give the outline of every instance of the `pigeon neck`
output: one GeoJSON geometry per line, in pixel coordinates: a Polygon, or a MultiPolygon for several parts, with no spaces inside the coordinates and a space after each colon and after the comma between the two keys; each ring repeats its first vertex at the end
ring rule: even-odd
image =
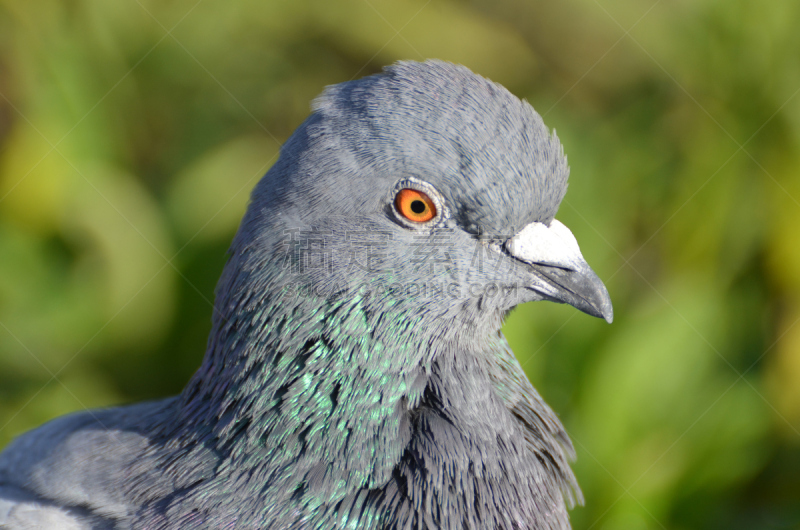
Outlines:
{"type": "Polygon", "coordinates": [[[484,315],[480,325],[453,325],[459,313],[434,317],[416,307],[406,307],[403,300],[377,299],[355,296],[332,298],[315,297],[313,292],[302,293],[292,290],[275,292],[262,286],[269,286],[269,278],[255,278],[234,267],[229,267],[220,282],[212,330],[203,363],[182,394],[184,417],[214,426],[216,435],[226,439],[235,425],[260,421],[271,422],[276,414],[285,415],[287,405],[313,400],[305,405],[332,414],[338,409],[345,413],[347,404],[354,401],[392,403],[402,398],[413,404],[421,395],[420,381],[430,372],[432,363],[442,352],[479,349],[500,331],[501,315],[484,315]],[[386,387],[392,387],[392,398],[388,397],[386,387]]]}
{"type": "MultiPolygon", "coordinates": [[[[478,521],[488,515],[475,512],[478,497],[488,498],[497,491],[507,500],[502,507],[521,521],[534,521],[531,498],[563,510],[562,485],[551,476],[531,449],[526,435],[548,450],[548,444],[557,445],[540,419],[528,415],[533,427],[527,432],[514,417],[498,385],[506,368],[494,366],[492,358],[513,355],[503,348],[504,340],[497,333],[483,342],[487,348],[463,348],[445,333],[432,334],[419,315],[392,312],[392,307],[373,312],[366,300],[354,298],[327,302],[296,298],[293,303],[259,296],[258,304],[248,305],[248,296],[226,304],[228,318],[216,317],[205,361],[182,395],[179,423],[233,463],[221,466],[218,478],[232,485],[248,482],[241,477],[259,476],[271,493],[266,497],[273,509],[285,510],[277,520],[290,520],[299,513],[322,513],[360,491],[396,491],[413,510],[434,501],[437,506],[460,505],[478,521]],[[472,487],[475,502],[452,494],[472,487]]],[[[526,390],[505,385],[516,399],[524,402],[526,390]]],[[[376,496],[375,512],[382,512],[381,497],[376,496]]],[[[254,502],[263,497],[250,495],[254,502]]]]}
{"type": "MultiPolygon", "coordinates": [[[[417,315],[390,317],[391,311],[375,311],[364,299],[321,300],[296,296],[289,300],[259,296],[257,303],[251,304],[249,296],[229,297],[222,296],[204,362],[182,393],[181,421],[205,426],[219,443],[255,446],[296,444],[298,450],[312,442],[309,438],[351,439],[342,443],[353,449],[353,439],[367,446],[366,433],[371,437],[385,431],[397,434],[399,411],[411,400],[418,399],[424,388],[423,366],[430,355],[429,340],[417,330],[422,329],[417,315]],[[346,432],[329,432],[332,425],[340,425],[346,432]]],[[[345,447],[333,448],[327,440],[323,445],[334,454],[345,447]]]]}

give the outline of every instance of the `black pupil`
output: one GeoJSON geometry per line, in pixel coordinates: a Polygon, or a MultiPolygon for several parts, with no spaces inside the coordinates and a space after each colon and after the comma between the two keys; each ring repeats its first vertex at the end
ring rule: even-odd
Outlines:
{"type": "Polygon", "coordinates": [[[424,202],[420,200],[414,200],[413,202],[412,200],[410,207],[412,211],[416,214],[420,214],[424,212],[426,208],[426,206],[424,202]]]}

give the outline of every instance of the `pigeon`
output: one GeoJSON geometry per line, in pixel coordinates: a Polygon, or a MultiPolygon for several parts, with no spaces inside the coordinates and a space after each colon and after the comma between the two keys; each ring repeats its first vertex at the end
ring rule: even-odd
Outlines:
{"type": "Polygon", "coordinates": [[[500,330],[506,315],[518,304],[542,300],[564,303],[611,322],[613,313],[608,291],[582,256],[574,235],[554,217],[566,191],[569,168],[561,145],[529,103],[462,66],[433,60],[395,63],[376,75],[327,87],[312,105],[312,112],[281,148],[279,159],[255,187],[217,287],[212,329],[202,364],[180,395],[162,400],[63,416],[17,438],[0,455],[0,527],[10,529],[569,529],[568,509],[583,499],[569,464],[575,453],[562,423],[532,386],[500,330]]]}

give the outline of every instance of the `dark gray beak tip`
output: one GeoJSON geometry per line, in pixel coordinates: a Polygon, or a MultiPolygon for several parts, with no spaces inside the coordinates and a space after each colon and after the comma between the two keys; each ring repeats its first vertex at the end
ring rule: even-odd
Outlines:
{"type": "Polygon", "coordinates": [[[613,323],[613,309],[608,290],[600,279],[585,262],[574,270],[570,270],[536,264],[530,266],[556,290],[548,292],[548,298],[554,301],[569,304],[581,311],[595,317],[602,318],[609,323],[613,323]]]}
{"type": "Polygon", "coordinates": [[[584,303],[576,307],[598,318],[602,318],[609,324],[613,322],[614,315],[613,308],[608,290],[600,279],[592,270],[587,267],[587,270],[583,271],[582,286],[577,292],[584,303]]]}
{"type": "Polygon", "coordinates": [[[613,308],[610,299],[607,294],[606,298],[600,309],[600,314],[599,316],[606,320],[607,323],[612,324],[614,317],[613,308]]]}
{"type": "Polygon", "coordinates": [[[592,281],[581,290],[576,293],[578,295],[572,303],[576,308],[592,316],[604,319],[609,324],[613,322],[614,315],[611,300],[608,291],[600,280],[592,272],[590,277],[592,281]]]}

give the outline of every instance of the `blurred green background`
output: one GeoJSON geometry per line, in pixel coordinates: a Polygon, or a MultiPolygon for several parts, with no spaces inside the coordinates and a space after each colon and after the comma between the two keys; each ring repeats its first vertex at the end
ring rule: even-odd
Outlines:
{"type": "Polygon", "coordinates": [[[463,64],[527,99],[559,133],[572,166],[571,186],[558,216],[581,240],[584,255],[609,286],[617,318],[611,326],[562,305],[528,304],[511,315],[505,331],[532,381],[565,422],[577,448],[576,470],[587,502],[570,513],[576,529],[727,529],[800,528],[800,34],[800,3],[795,0],[568,0],[563,2],[422,0],[262,1],[0,0],[0,443],[51,418],[70,411],[164,396],[179,392],[202,358],[210,323],[212,292],[252,186],[275,160],[280,145],[309,112],[309,103],[325,86],[373,73],[399,59],[439,58],[463,64]]]}

